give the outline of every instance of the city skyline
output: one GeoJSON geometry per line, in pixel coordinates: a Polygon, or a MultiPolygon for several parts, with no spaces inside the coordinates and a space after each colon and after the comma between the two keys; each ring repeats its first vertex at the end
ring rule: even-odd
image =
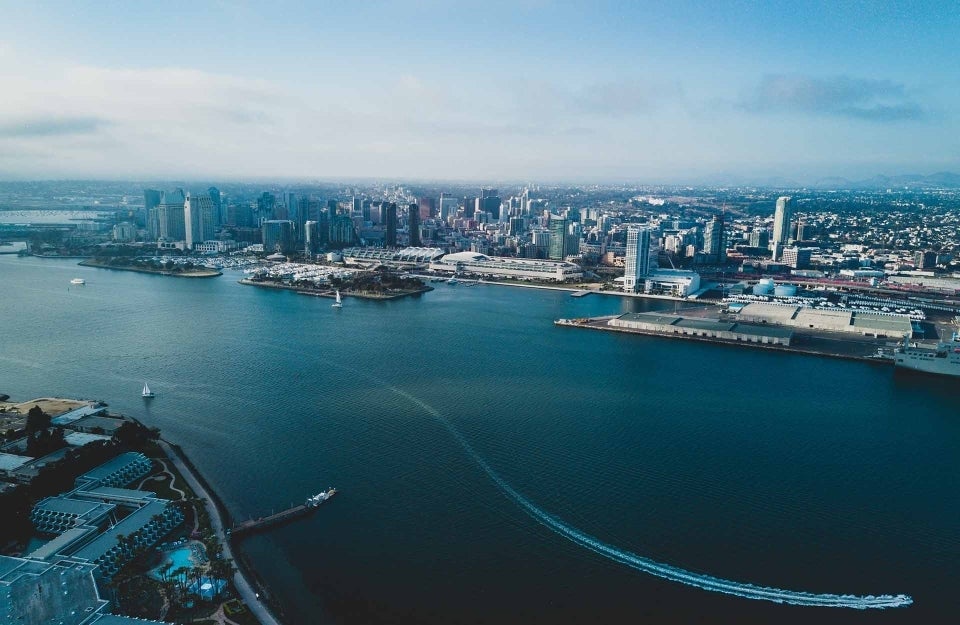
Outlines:
{"type": "Polygon", "coordinates": [[[57,3],[4,6],[5,21],[0,27],[0,71],[5,77],[5,99],[0,105],[0,179],[99,178],[369,178],[622,181],[687,184],[780,178],[803,181],[834,176],[856,178],[960,170],[957,111],[960,82],[951,70],[959,59],[951,40],[960,19],[950,4],[848,3],[844,5],[772,3],[704,8],[696,3],[581,6],[532,1],[516,6],[504,3],[403,3],[373,6],[316,6],[290,2],[276,10],[244,3],[129,7],[57,3]]]}

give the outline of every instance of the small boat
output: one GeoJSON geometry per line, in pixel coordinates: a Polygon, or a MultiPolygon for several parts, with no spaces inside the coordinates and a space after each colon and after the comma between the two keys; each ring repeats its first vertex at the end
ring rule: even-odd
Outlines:
{"type": "Polygon", "coordinates": [[[455,278],[451,277],[453,278],[448,279],[447,282],[448,285],[455,285],[459,284],[459,281],[455,278]]]}
{"type": "Polygon", "coordinates": [[[334,304],[332,304],[332,307],[338,308],[342,308],[342,303],[341,296],[339,290],[337,290],[336,293],[336,300],[334,304]]]}
{"type": "Polygon", "coordinates": [[[142,397],[147,398],[151,398],[155,397],[155,393],[151,391],[149,387],[145,381],[144,387],[143,385],[142,397]]]}
{"type": "Polygon", "coordinates": [[[333,487],[329,487],[326,491],[322,491],[314,496],[307,498],[304,505],[308,508],[315,508],[332,497],[337,493],[337,489],[333,487]]]}
{"type": "Polygon", "coordinates": [[[75,278],[70,281],[71,284],[76,285],[85,285],[85,280],[81,278],[75,278]]]}

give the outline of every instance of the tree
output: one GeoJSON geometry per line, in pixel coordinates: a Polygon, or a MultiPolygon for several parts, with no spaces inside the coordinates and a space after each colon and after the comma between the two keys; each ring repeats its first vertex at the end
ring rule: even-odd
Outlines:
{"type": "Polygon", "coordinates": [[[31,434],[43,429],[50,427],[51,423],[51,417],[42,410],[38,405],[36,405],[28,411],[26,430],[27,434],[31,434]]]}

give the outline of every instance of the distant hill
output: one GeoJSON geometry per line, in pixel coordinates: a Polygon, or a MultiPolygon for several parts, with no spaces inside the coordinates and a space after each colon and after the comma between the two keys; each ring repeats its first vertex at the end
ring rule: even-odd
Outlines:
{"type": "Polygon", "coordinates": [[[853,181],[844,178],[832,177],[819,179],[812,186],[817,188],[848,189],[888,189],[908,187],[913,189],[924,188],[960,188],[960,174],[949,172],[938,172],[930,175],[906,174],[893,176],[879,175],[865,180],[853,181]]]}

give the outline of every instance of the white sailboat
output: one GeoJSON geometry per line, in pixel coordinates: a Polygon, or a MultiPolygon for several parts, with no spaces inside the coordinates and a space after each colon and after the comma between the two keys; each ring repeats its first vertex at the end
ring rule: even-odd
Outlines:
{"type": "Polygon", "coordinates": [[[334,304],[332,304],[332,307],[338,308],[342,308],[342,303],[341,296],[339,290],[336,290],[336,300],[334,304]]]}
{"type": "Polygon", "coordinates": [[[142,396],[145,398],[151,398],[155,397],[155,393],[151,391],[147,383],[145,382],[143,387],[142,396]]]}

